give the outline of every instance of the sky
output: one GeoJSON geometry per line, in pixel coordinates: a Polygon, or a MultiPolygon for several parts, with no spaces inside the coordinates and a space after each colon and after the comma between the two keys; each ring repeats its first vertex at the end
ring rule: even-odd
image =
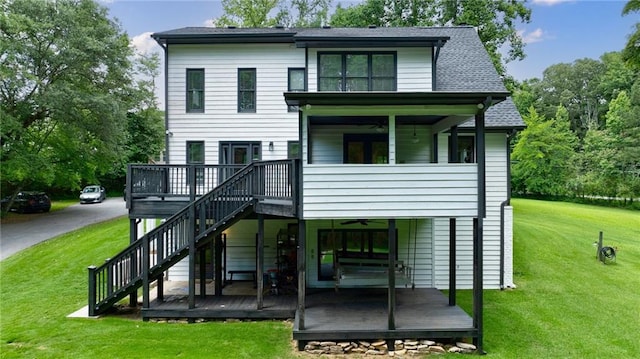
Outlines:
{"type": "MultiPolygon", "coordinates": [[[[578,59],[587,58],[597,59],[606,52],[623,50],[629,35],[634,31],[634,24],[640,21],[640,13],[629,14],[623,17],[621,11],[628,0],[529,0],[526,5],[532,9],[531,22],[516,24],[516,29],[525,42],[525,60],[507,63],[507,72],[519,81],[532,78],[542,78],[544,70],[549,66],[560,63],[571,63],[578,59]]],[[[102,0],[102,4],[108,8],[110,17],[118,20],[131,39],[132,46],[141,52],[161,52],[161,48],[149,37],[153,33],[190,26],[209,26],[212,19],[222,14],[221,1],[153,0],[102,0]]],[[[340,3],[344,7],[357,3],[358,1],[333,0],[332,5],[340,3]]]]}

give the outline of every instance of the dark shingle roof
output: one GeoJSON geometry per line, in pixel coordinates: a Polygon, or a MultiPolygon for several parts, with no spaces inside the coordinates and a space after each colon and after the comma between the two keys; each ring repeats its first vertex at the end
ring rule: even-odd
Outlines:
{"type": "Polygon", "coordinates": [[[443,27],[439,29],[449,35],[450,39],[445,46],[441,49],[437,64],[437,78],[436,91],[480,91],[495,92],[506,91],[502,80],[495,69],[491,60],[475,29],[471,27],[443,27]]]}
{"type": "MultiPolygon", "coordinates": [[[[509,129],[513,128],[518,129],[525,129],[525,124],[514,103],[510,97],[505,100],[488,108],[485,114],[485,126],[489,129],[509,129]]],[[[472,118],[458,127],[462,128],[473,128],[475,125],[475,120],[472,118]]]]}

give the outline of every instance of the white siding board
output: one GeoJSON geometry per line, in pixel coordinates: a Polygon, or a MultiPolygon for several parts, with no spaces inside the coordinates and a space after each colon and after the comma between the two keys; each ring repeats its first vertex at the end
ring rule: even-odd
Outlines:
{"type": "MultiPolygon", "coordinates": [[[[224,269],[224,278],[229,279],[228,270],[256,270],[256,237],[258,230],[258,225],[257,220],[242,220],[237,223],[225,231],[227,240],[227,268],[224,269]]],[[[270,269],[276,269],[276,252],[277,248],[276,241],[277,234],[280,229],[287,229],[289,223],[296,223],[295,221],[289,220],[265,220],[264,243],[264,262],[263,271],[265,272],[270,269]]],[[[168,274],[168,280],[183,281],[188,280],[188,259],[184,259],[169,269],[168,274]]],[[[252,278],[249,275],[234,275],[234,280],[247,280],[252,278]]]]}
{"type": "Polygon", "coordinates": [[[466,164],[431,164],[417,165],[310,165],[304,167],[303,194],[304,218],[368,218],[373,216],[380,217],[437,217],[457,215],[466,216],[475,215],[477,208],[477,183],[474,179],[478,166],[466,164]]]}
{"type": "MultiPolygon", "coordinates": [[[[486,167],[488,175],[486,177],[486,199],[487,209],[484,221],[483,240],[483,285],[487,288],[499,288],[500,266],[500,204],[507,198],[506,187],[506,138],[505,134],[490,133],[485,135],[486,143],[486,167]]],[[[457,266],[457,287],[464,289],[472,288],[473,279],[472,256],[473,235],[472,228],[472,219],[468,218],[457,219],[457,252],[456,256],[457,266]]],[[[435,256],[434,261],[436,275],[434,281],[437,288],[448,289],[449,257],[449,222],[445,219],[434,219],[435,256]]],[[[447,162],[448,135],[440,134],[439,139],[439,161],[447,162]]],[[[506,279],[512,273],[512,262],[505,261],[505,285],[511,285],[506,279]]],[[[511,246],[512,237],[507,230],[505,238],[505,249],[511,246]]],[[[505,227],[512,226],[510,216],[505,216],[505,227]]]]}
{"type": "Polygon", "coordinates": [[[266,160],[283,158],[287,156],[287,141],[298,140],[298,113],[288,113],[283,94],[287,89],[288,67],[304,67],[304,50],[285,45],[257,45],[169,45],[168,97],[167,102],[170,122],[168,130],[173,134],[169,139],[169,163],[186,163],[186,141],[205,141],[205,163],[210,164],[218,163],[218,150],[220,141],[243,141],[262,142],[262,158],[266,160]],[[237,113],[237,72],[238,68],[255,68],[257,80],[257,113],[237,113]],[[186,113],[185,106],[186,97],[185,92],[187,68],[205,68],[205,113],[186,113]],[[274,142],[274,151],[270,152],[267,148],[269,142],[274,142]]]}

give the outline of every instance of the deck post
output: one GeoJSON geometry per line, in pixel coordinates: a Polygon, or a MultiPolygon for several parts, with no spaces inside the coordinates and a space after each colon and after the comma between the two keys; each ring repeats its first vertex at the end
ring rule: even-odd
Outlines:
{"type": "Polygon", "coordinates": [[[449,162],[452,163],[459,163],[460,161],[458,154],[458,127],[456,126],[452,126],[450,132],[451,132],[449,154],[449,162]]]}
{"type": "Polygon", "coordinates": [[[214,296],[222,296],[222,279],[224,274],[223,271],[224,269],[222,263],[222,234],[220,234],[215,236],[214,245],[214,254],[215,258],[214,263],[215,268],[214,270],[215,274],[214,285],[214,296]]]}
{"type": "Polygon", "coordinates": [[[150,305],[150,280],[149,276],[150,258],[150,245],[148,237],[143,237],[142,266],[142,278],[143,300],[143,308],[147,309],[150,305]]]}
{"type": "Polygon", "coordinates": [[[397,249],[396,234],[396,224],[395,219],[388,219],[388,226],[389,249],[388,260],[388,330],[396,330],[395,321],[395,309],[396,301],[395,278],[395,274],[397,249]]]}
{"type": "Polygon", "coordinates": [[[200,256],[199,261],[199,269],[200,275],[199,277],[200,281],[199,285],[200,289],[200,297],[205,299],[206,295],[206,247],[203,247],[199,252],[200,256]]]}
{"type": "Polygon", "coordinates": [[[88,286],[89,290],[88,299],[88,315],[91,317],[95,316],[96,309],[97,293],[96,270],[96,266],[88,266],[88,286]]]}
{"type": "Polygon", "coordinates": [[[305,330],[305,308],[306,286],[305,280],[306,280],[306,240],[306,220],[298,220],[298,249],[297,253],[298,275],[298,305],[297,309],[298,323],[298,330],[305,330]]]}
{"type": "Polygon", "coordinates": [[[263,278],[264,256],[264,214],[258,214],[258,229],[256,249],[257,253],[256,270],[256,282],[257,304],[257,310],[263,310],[263,278]]]}
{"type": "MultiPolygon", "coordinates": [[[[137,226],[138,220],[134,219],[129,219],[130,232],[130,244],[136,241],[138,236],[137,233],[137,226]]],[[[135,255],[131,257],[132,259],[130,274],[130,280],[133,280],[137,274],[137,265],[136,261],[139,260],[135,255]]],[[[133,307],[137,306],[137,293],[135,292],[129,295],[129,307],[133,307]]]]}
{"type": "MultiPolygon", "coordinates": [[[[188,309],[195,309],[195,292],[196,286],[195,279],[195,268],[196,264],[195,262],[196,256],[195,233],[195,206],[194,202],[191,202],[189,210],[189,222],[187,234],[189,242],[188,253],[188,309]]],[[[195,176],[195,170],[192,174],[195,176]]]]}
{"type": "Polygon", "coordinates": [[[474,328],[478,331],[474,341],[478,353],[484,353],[483,348],[483,220],[486,215],[486,205],[485,156],[485,116],[484,112],[490,102],[491,98],[487,98],[484,108],[475,117],[476,153],[478,172],[477,178],[478,186],[478,216],[474,218],[473,260],[473,318],[474,328]]]}
{"type": "Polygon", "coordinates": [[[456,218],[450,218],[449,221],[449,306],[456,306],[456,241],[456,218]]]}

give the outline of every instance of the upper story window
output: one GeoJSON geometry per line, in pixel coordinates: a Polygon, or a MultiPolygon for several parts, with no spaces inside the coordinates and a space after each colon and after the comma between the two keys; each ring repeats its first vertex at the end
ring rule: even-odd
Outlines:
{"type": "MultiPolygon", "coordinates": [[[[291,92],[306,91],[306,73],[304,68],[288,68],[288,91],[291,92]]],[[[288,112],[296,112],[299,108],[296,106],[288,106],[288,112]]]]}
{"type": "Polygon", "coordinates": [[[186,69],[186,112],[204,112],[204,69],[186,69]]]}
{"type": "Polygon", "coordinates": [[[396,91],[396,53],[385,52],[367,53],[357,52],[349,53],[343,52],[339,53],[331,52],[318,54],[318,91],[396,91]]]}
{"type": "Polygon", "coordinates": [[[242,68],[238,70],[238,112],[256,112],[256,68],[242,68]]]}

